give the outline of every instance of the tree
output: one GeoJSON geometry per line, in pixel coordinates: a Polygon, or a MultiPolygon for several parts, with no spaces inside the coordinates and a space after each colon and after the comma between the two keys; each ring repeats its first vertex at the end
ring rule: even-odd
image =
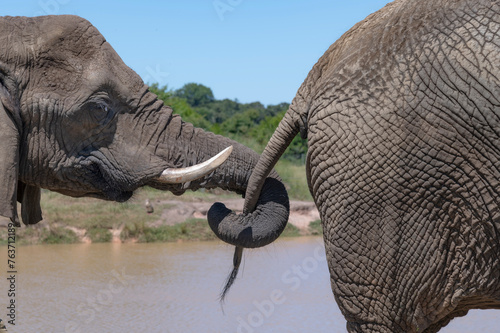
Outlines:
{"type": "Polygon", "coordinates": [[[197,107],[207,105],[215,100],[213,93],[211,89],[203,85],[195,83],[188,83],[181,88],[175,91],[175,96],[182,98],[186,100],[190,106],[197,107]]]}
{"type": "Polygon", "coordinates": [[[174,93],[165,86],[159,88],[157,83],[150,85],[150,91],[157,95],[164,103],[172,108],[173,112],[180,115],[184,121],[192,123],[194,126],[199,127],[210,130],[211,122],[206,121],[202,115],[197,112],[187,103],[186,99],[182,98],[176,97],[174,93]]]}
{"type": "MultiPolygon", "coordinates": [[[[154,93],[168,105],[172,107],[173,111],[181,116],[183,120],[191,123],[195,126],[233,139],[243,143],[257,151],[262,151],[289,107],[288,103],[265,106],[259,102],[243,104],[236,100],[215,100],[211,89],[203,85],[194,83],[189,83],[175,91],[169,90],[166,86],[159,88],[157,84],[151,85],[150,90],[154,93]]],[[[286,159],[298,163],[304,163],[307,150],[307,142],[296,135],[283,156],[286,159]]]]}
{"type": "Polygon", "coordinates": [[[158,96],[158,98],[164,101],[165,102],[170,99],[171,99],[173,95],[173,91],[168,89],[168,86],[166,85],[159,87],[158,83],[154,83],[150,85],[149,90],[158,96]]]}

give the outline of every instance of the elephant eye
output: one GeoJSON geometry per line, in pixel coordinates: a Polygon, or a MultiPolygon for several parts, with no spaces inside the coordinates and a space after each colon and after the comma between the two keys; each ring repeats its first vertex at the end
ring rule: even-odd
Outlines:
{"type": "Polygon", "coordinates": [[[111,121],[112,115],[111,109],[107,104],[101,103],[93,103],[93,104],[90,111],[91,111],[91,115],[94,121],[101,125],[105,125],[110,119],[111,121]]]}

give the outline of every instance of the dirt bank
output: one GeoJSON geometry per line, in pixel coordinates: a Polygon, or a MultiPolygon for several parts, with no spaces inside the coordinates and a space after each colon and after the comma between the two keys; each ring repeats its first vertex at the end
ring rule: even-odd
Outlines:
{"type": "MultiPolygon", "coordinates": [[[[148,201],[149,210],[153,209],[159,218],[151,222],[147,222],[147,227],[156,228],[164,226],[173,226],[194,218],[197,219],[205,219],[208,211],[213,203],[201,200],[197,201],[165,200],[158,199],[148,201]]],[[[319,213],[313,202],[295,201],[290,201],[290,214],[289,223],[298,228],[302,234],[307,234],[308,227],[310,223],[319,219],[319,213]]],[[[68,225],[60,222],[55,223],[54,221],[44,220],[33,227],[38,230],[54,228],[60,228],[68,230],[75,234],[79,241],[85,243],[92,242],[86,229],[68,225]]],[[[122,242],[122,233],[125,223],[117,224],[109,230],[112,242],[122,242]]],[[[238,213],[241,213],[244,201],[243,199],[227,199],[223,201],[228,208],[238,213]]],[[[7,227],[9,220],[0,216],[0,228],[7,227]]],[[[144,208],[144,214],[148,214],[146,206],[144,208]]]]}
{"type": "MultiPolygon", "coordinates": [[[[153,223],[152,226],[169,225],[174,225],[185,221],[190,218],[206,219],[207,213],[213,203],[211,202],[189,202],[170,200],[158,200],[152,203],[153,207],[157,204],[170,206],[170,208],[163,210],[161,218],[153,223]]],[[[306,229],[311,221],[319,220],[319,213],[313,202],[294,201],[290,201],[290,215],[289,222],[300,229],[306,229]]],[[[242,212],[244,200],[242,199],[231,199],[222,201],[228,208],[238,213],[242,212]]]]}

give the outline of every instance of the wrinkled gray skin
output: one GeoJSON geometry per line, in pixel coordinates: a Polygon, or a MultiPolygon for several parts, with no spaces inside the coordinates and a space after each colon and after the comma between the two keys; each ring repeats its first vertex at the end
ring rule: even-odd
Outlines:
{"type": "MultiPolygon", "coordinates": [[[[36,224],[41,218],[40,189],[44,188],[75,197],[87,196],[122,202],[128,200],[137,188],[146,185],[180,194],[189,189],[218,187],[243,194],[252,171],[259,157],[255,152],[229,139],[206,132],[184,122],[150,92],[138,75],[123,63],[120,58],[95,27],[85,20],[74,16],[48,16],[36,18],[0,17],[0,214],[19,224],[16,201],[20,202],[22,219],[25,224],[36,224]],[[156,180],[165,168],[185,167],[205,161],[232,144],[233,152],[226,162],[212,173],[198,180],[178,185],[164,185],[156,180]]],[[[238,246],[253,247],[262,246],[276,239],[285,226],[288,216],[288,199],[286,190],[274,171],[269,178],[257,204],[245,207],[245,214],[237,216],[218,204],[212,210],[215,216],[209,223],[221,239],[238,246]]]]}
{"type": "Polygon", "coordinates": [[[308,140],[307,173],[310,190],[320,211],[333,293],[346,320],[348,332],[436,332],[454,317],[465,315],[469,309],[500,308],[500,6],[498,1],[472,0],[445,1],[441,0],[394,1],[355,26],[331,46],[315,65],[300,88],[289,109],[263,153],[247,189],[259,188],[262,178],[274,164],[294,136],[299,132],[308,140]]]}

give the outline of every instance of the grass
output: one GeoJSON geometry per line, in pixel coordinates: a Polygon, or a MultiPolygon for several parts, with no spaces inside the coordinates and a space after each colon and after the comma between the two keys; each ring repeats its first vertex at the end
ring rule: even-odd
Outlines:
{"type": "Polygon", "coordinates": [[[122,241],[125,241],[133,239],[139,242],[168,242],[180,240],[214,240],[217,238],[210,229],[206,220],[193,218],[181,223],[171,226],[166,225],[155,227],[151,227],[141,222],[135,222],[126,224],[122,231],[120,236],[122,241]]]}
{"type": "Polygon", "coordinates": [[[311,194],[310,194],[306,176],[305,165],[298,165],[293,163],[286,160],[280,160],[276,166],[276,170],[282,179],[286,186],[288,192],[291,199],[306,201],[313,201],[311,194]]]}
{"type": "MultiPolygon", "coordinates": [[[[54,227],[56,228],[43,229],[41,238],[40,242],[46,244],[75,243],[79,242],[77,235],[72,231],[65,228],[59,227],[54,227]]],[[[33,228],[28,228],[31,229],[33,228]]]]}
{"type": "Polygon", "coordinates": [[[181,240],[196,240],[201,241],[212,240],[216,240],[217,238],[210,228],[206,220],[192,218],[182,223],[171,226],[162,226],[155,228],[148,228],[144,230],[144,238],[139,241],[152,242],[165,242],[181,240]]]}
{"type": "MultiPolygon", "coordinates": [[[[192,218],[184,222],[171,226],[166,225],[155,227],[149,226],[143,221],[139,221],[129,222],[125,224],[120,235],[121,240],[125,242],[129,241],[146,242],[171,242],[180,240],[201,241],[216,240],[217,238],[210,228],[206,220],[192,218]]],[[[63,226],[53,224],[46,228],[34,227],[25,228],[18,228],[16,234],[16,243],[21,245],[34,244],[59,244],[63,243],[67,244],[80,242],[78,236],[72,231],[63,226]]],[[[112,239],[112,235],[109,229],[101,227],[95,227],[87,230],[86,236],[90,238],[92,242],[96,243],[103,242],[110,242],[112,239]]],[[[280,237],[296,237],[300,236],[304,233],[293,225],[288,223],[280,237]]],[[[320,221],[311,222],[309,234],[314,235],[321,235],[321,229],[320,221]]],[[[0,232],[0,245],[5,245],[7,242],[7,233],[2,230],[0,232]]]]}
{"type": "Polygon", "coordinates": [[[109,229],[101,228],[93,228],[87,230],[87,235],[91,240],[94,243],[101,243],[110,242],[112,239],[112,235],[109,229]]]}
{"type": "MultiPolygon", "coordinates": [[[[21,244],[27,244],[46,243],[50,244],[79,242],[79,237],[73,230],[81,230],[93,242],[108,242],[112,240],[111,229],[123,229],[120,235],[121,241],[135,240],[141,242],[164,242],[180,240],[212,240],[216,238],[205,220],[195,219],[190,219],[182,223],[171,226],[161,226],[151,227],[152,223],[162,219],[162,211],[170,207],[168,203],[161,203],[166,200],[189,201],[202,201],[215,202],[230,198],[239,198],[235,194],[218,190],[208,191],[187,192],[181,196],[175,196],[169,192],[163,192],[146,187],[137,191],[132,199],[125,203],[109,202],[91,198],[72,198],[57,193],[44,190],[42,192],[41,206],[46,223],[44,228],[38,225],[27,228],[18,228],[16,243],[21,244]],[[152,214],[146,214],[144,204],[147,198],[154,204],[155,210],[152,214]]],[[[284,181],[291,199],[300,200],[312,200],[307,185],[305,174],[305,166],[299,166],[287,161],[280,161],[277,166],[277,170],[284,181]]],[[[289,223],[281,237],[289,237],[299,236],[301,231],[289,223]]],[[[0,228],[0,244],[6,244],[7,234],[5,228],[0,228]]],[[[312,234],[321,234],[321,227],[318,222],[314,229],[310,229],[312,234]]]]}
{"type": "MultiPolygon", "coordinates": [[[[183,240],[194,240],[201,241],[216,240],[217,238],[210,228],[206,220],[192,218],[182,223],[171,226],[148,227],[144,225],[134,225],[131,230],[127,225],[121,233],[122,241],[126,241],[131,238],[135,238],[139,242],[169,242],[183,240]]],[[[291,224],[288,224],[280,237],[296,237],[301,235],[299,229],[291,224]]]]}
{"type": "Polygon", "coordinates": [[[288,223],[285,228],[280,237],[296,237],[301,236],[301,234],[300,229],[290,223],[288,223]]]}
{"type": "Polygon", "coordinates": [[[321,222],[321,220],[317,220],[312,222],[309,224],[309,233],[312,235],[319,236],[317,235],[322,235],[323,233],[321,222]]]}
{"type": "MultiPolygon", "coordinates": [[[[55,224],[60,224],[87,229],[111,229],[118,221],[127,220],[130,218],[136,219],[146,219],[154,220],[154,216],[144,215],[143,201],[134,200],[126,203],[122,203],[108,202],[91,198],[79,198],[77,199],[61,195],[57,193],[47,191],[43,191],[41,204],[44,218],[55,224]]],[[[139,194],[140,200],[145,194],[139,194]]]]}
{"type": "MultiPolygon", "coordinates": [[[[28,227],[30,228],[17,228],[16,233],[16,244],[21,245],[46,244],[65,244],[78,243],[80,238],[72,231],[63,227],[52,226],[48,228],[28,227]]],[[[0,245],[7,245],[7,233],[2,230],[0,233],[0,245]]]]}

